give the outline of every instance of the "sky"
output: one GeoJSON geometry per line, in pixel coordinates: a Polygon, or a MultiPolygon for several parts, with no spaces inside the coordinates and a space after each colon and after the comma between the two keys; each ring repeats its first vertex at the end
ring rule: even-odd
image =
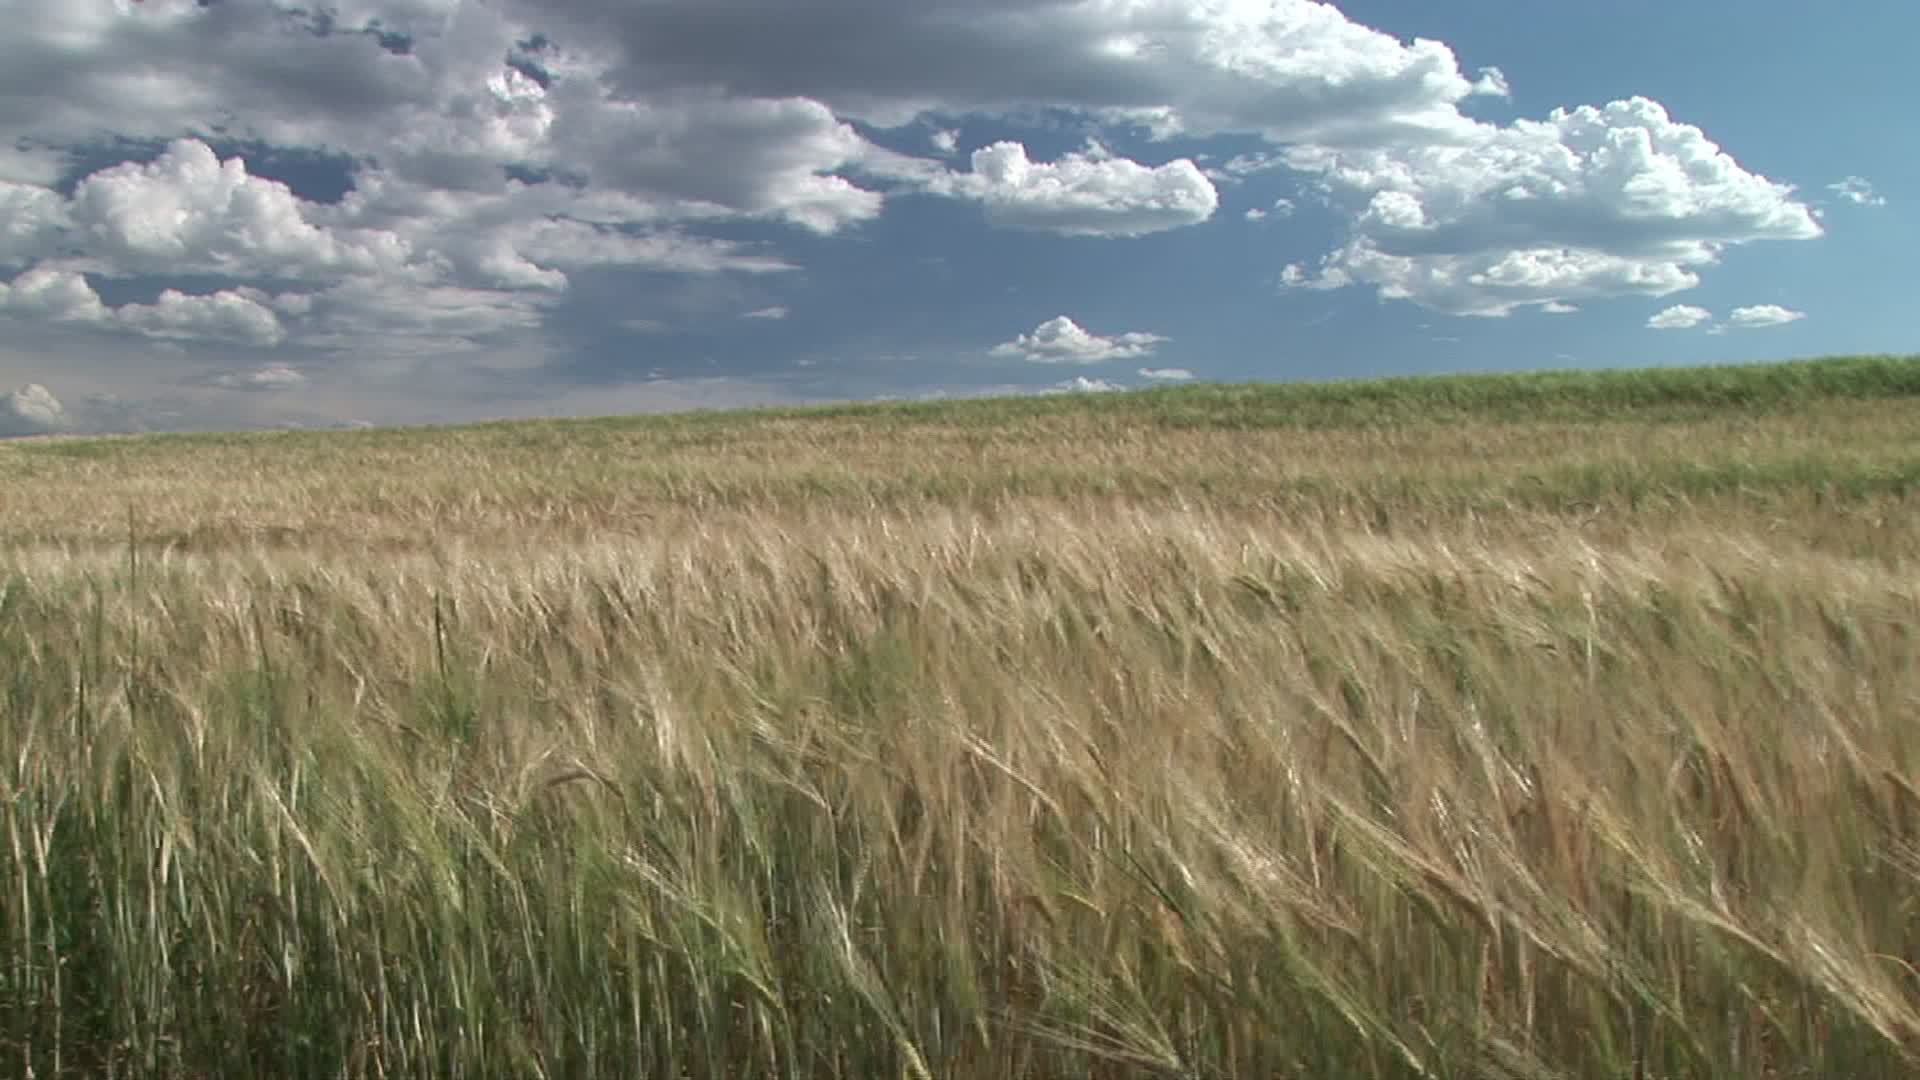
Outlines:
{"type": "Polygon", "coordinates": [[[1913,254],[1920,246],[1920,158],[1909,77],[1920,8],[1909,0],[1858,0],[1840,13],[1785,1],[1564,4],[1517,0],[334,0],[0,0],[0,434],[361,426],[855,400],[1123,389],[1168,383],[1771,360],[1833,353],[1920,353],[1913,254]]]}

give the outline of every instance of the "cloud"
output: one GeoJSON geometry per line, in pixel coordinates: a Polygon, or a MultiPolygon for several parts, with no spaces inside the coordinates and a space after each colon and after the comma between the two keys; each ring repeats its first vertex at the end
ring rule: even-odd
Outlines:
{"type": "Polygon", "coordinates": [[[287,335],[272,304],[294,312],[304,307],[304,297],[274,297],[256,289],[223,290],[198,296],[171,289],[163,290],[152,304],[132,303],[109,309],[84,275],[72,270],[38,267],[15,278],[11,283],[0,282],[0,315],[37,321],[132,332],[153,339],[211,341],[263,347],[278,345],[287,335]]]}
{"type": "Polygon", "coordinates": [[[1764,304],[1734,308],[1727,319],[1730,326],[1742,328],[1756,328],[1777,326],[1805,319],[1806,313],[1772,304],[1764,304]]]}
{"type": "Polygon", "coordinates": [[[1285,198],[1279,198],[1271,205],[1271,209],[1258,207],[1248,209],[1244,215],[1246,220],[1255,222],[1271,218],[1283,218],[1290,217],[1296,209],[1296,205],[1292,200],[1285,198]]]}
{"type": "Polygon", "coordinates": [[[97,0],[23,12],[0,42],[0,143],[15,147],[0,160],[0,270],[36,267],[71,278],[30,277],[9,289],[8,315],[96,323],[153,337],[228,341],[260,347],[293,344],[402,357],[473,349],[500,332],[536,332],[580,269],[612,267],[691,274],[781,272],[793,265],[748,243],[691,235],[677,223],[760,216],[827,233],[877,213],[881,198],[833,175],[866,145],[819,103],[676,94],[674,101],[626,101],[611,94],[605,57],[555,58],[548,72],[502,63],[515,42],[537,37],[490,6],[459,0],[359,0],[330,6],[325,19],[268,5],[206,5],[154,0],[135,8],[97,0]],[[223,157],[198,135],[212,129],[252,147],[302,146],[341,156],[352,165],[353,190],[338,204],[314,202],[248,168],[256,149],[223,157]],[[154,159],[110,165],[80,179],[67,196],[51,187],[67,160],[87,160],[92,141],[106,134],[167,139],[154,159]],[[99,278],[195,279],[144,303],[108,313],[80,273],[99,278]],[[302,300],[252,297],[255,285],[303,282],[302,300]],[[363,28],[374,25],[409,43],[387,48],[363,28]]]}
{"type": "Polygon", "coordinates": [[[1346,271],[1338,266],[1326,266],[1317,274],[1308,270],[1302,263],[1290,263],[1283,268],[1277,282],[1282,291],[1301,289],[1316,291],[1344,288],[1352,283],[1346,271]]]}
{"type": "Polygon", "coordinates": [[[249,175],[245,162],[237,156],[222,161],[206,143],[189,139],[172,142],[157,160],[144,164],[130,162],[97,171],[80,182],[66,208],[73,235],[96,271],[116,275],[143,273],[213,273],[242,277],[310,278],[375,272],[400,266],[408,257],[408,246],[391,232],[373,230],[332,231],[307,220],[308,207],[283,183],[249,175]]]}
{"type": "Polygon", "coordinates": [[[1550,301],[1539,306],[1541,313],[1559,315],[1576,313],[1581,309],[1576,305],[1570,304],[1559,301],[1550,301]]]}
{"type": "Polygon", "coordinates": [[[0,438],[45,434],[64,430],[68,425],[68,417],[62,404],[43,385],[27,384],[0,397],[0,438]]]}
{"type": "Polygon", "coordinates": [[[1187,381],[1194,378],[1193,372],[1183,368],[1140,368],[1137,373],[1142,377],[1154,381],[1187,381]]]}
{"type": "Polygon", "coordinates": [[[741,319],[754,320],[784,320],[790,315],[790,309],[784,306],[777,305],[746,312],[739,316],[741,319]]]}
{"type": "Polygon", "coordinates": [[[1203,171],[1208,178],[1222,184],[1237,184],[1250,175],[1287,166],[1287,161],[1281,153],[1270,151],[1255,151],[1236,155],[1219,165],[1207,168],[1203,171]]]}
{"type": "Polygon", "coordinates": [[[1056,392],[1077,393],[1101,393],[1125,390],[1126,386],[1105,379],[1077,376],[1055,384],[1051,389],[1056,392]]]}
{"type": "Polygon", "coordinates": [[[227,290],[205,295],[190,295],[170,288],[162,292],[154,304],[127,304],[114,312],[121,324],[152,338],[219,341],[263,347],[278,345],[286,335],[277,315],[257,300],[236,291],[227,290]]]}
{"type": "Polygon", "coordinates": [[[113,317],[85,277],[79,272],[49,268],[35,268],[17,277],[10,283],[0,282],[0,315],[30,320],[97,325],[109,323],[113,317]]]}
{"type": "Polygon", "coordinates": [[[297,389],[306,386],[309,380],[306,375],[288,365],[275,363],[248,370],[222,373],[210,378],[210,384],[225,389],[251,391],[281,391],[297,389]]]}
{"type": "Polygon", "coordinates": [[[660,103],[618,100],[589,91],[568,99],[554,122],[552,133],[556,157],[582,170],[595,186],[625,192],[692,214],[716,212],[771,217],[821,234],[878,216],[884,198],[832,173],[858,161],[866,152],[867,142],[823,104],[802,98],[746,99],[704,97],[660,103]]]}
{"type": "Polygon", "coordinates": [[[1522,120],[1506,126],[1477,124],[1458,141],[1366,149],[1302,146],[1288,151],[1295,167],[1319,174],[1329,191],[1364,200],[1347,243],[1322,260],[1316,279],[1330,287],[1367,283],[1387,299],[1406,299],[1448,313],[1499,316],[1523,305],[1625,294],[1663,296],[1698,284],[1698,269],[1715,264],[1725,247],[1765,240],[1807,239],[1820,235],[1821,227],[1790,187],[1748,172],[1694,126],[1674,122],[1659,103],[1636,97],[1601,107],[1556,110],[1547,121],[1522,120]]]}
{"type": "Polygon", "coordinates": [[[476,0],[353,0],[325,5],[205,5],[153,0],[132,9],[114,0],[74,0],[15,18],[0,57],[0,131],[55,145],[109,133],[137,138],[164,138],[213,131],[275,145],[329,148],[439,190],[486,191],[501,187],[504,166],[566,170],[599,188],[631,192],[670,210],[773,217],[822,232],[873,216],[881,198],[832,175],[865,144],[824,105],[796,95],[719,94],[704,76],[638,96],[619,90],[626,59],[589,35],[573,35],[574,48],[561,53],[541,31],[565,25],[559,14],[537,3],[517,12],[476,0]]]}
{"type": "Polygon", "coordinates": [[[1151,356],[1157,346],[1169,339],[1155,334],[1134,332],[1105,337],[1090,333],[1066,316],[1059,316],[1042,323],[1030,334],[1021,334],[1012,341],[994,347],[989,354],[998,357],[1014,357],[1037,363],[1091,364],[1151,356]]]}
{"type": "Polygon", "coordinates": [[[1479,76],[1474,82],[1474,92],[1479,94],[1504,98],[1511,97],[1511,92],[1508,80],[1503,71],[1496,67],[1482,67],[1479,72],[1479,76]]]}
{"type": "Polygon", "coordinates": [[[146,139],[211,127],[222,118],[257,124],[266,118],[323,110],[377,112],[428,96],[433,88],[421,57],[396,57],[365,36],[300,34],[313,20],[268,4],[201,5],[180,0],[150,0],[135,5],[108,0],[73,0],[55,4],[23,4],[8,12],[8,63],[0,69],[0,128],[51,139],[111,133],[146,139]]]}
{"type": "Polygon", "coordinates": [[[1855,205],[1880,207],[1886,205],[1887,200],[1876,192],[1873,185],[1867,180],[1858,176],[1848,176],[1842,180],[1828,185],[1828,189],[1845,201],[1855,205]]]}
{"type": "Polygon", "coordinates": [[[113,166],[81,179],[71,199],[23,185],[0,185],[0,200],[14,212],[0,219],[0,256],[62,256],[14,282],[0,311],[46,321],[113,325],[156,338],[213,340],[268,348],[284,342],[400,354],[463,348],[462,339],[540,325],[538,314],[569,287],[569,271],[608,265],[689,274],[781,272],[793,265],[735,242],[692,236],[673,226],[632,226],[627,222],[647,212],[621,193],[586,193],[560,185],[509,184],[493,194],[438,190],[372,168],[359,174],[359,186],[337,205],[301,201],[283,183],[250,176],[241,157],[221,159],[203,142],[180,139],[150,163],[113,166]],[[106,310],[82,271],[100,276],[195,277],[310,282],[310,292],[273,295],[247,284],[198,295],[166,289],[154,303],[106,310]],[[432,328],[431,341],[411,342],[403,336],[432,328]],[[360,313],[343,310],[348,303],[366,304],[360,313]]]}
{"type": "Polygon", "coordinates": [[[1710,321],[1713,317],[1711,311],[1701,307],[1689,305],[1674,305],[1664,309],[1649,318],[1646,324],[1647,328],[1659,330],[1689,329],[1710,321]]]}
{"type": "Polygon", "coordinates": [[[0,179],[0,266],[32,261],[71,228],[65,200],[51,188],[35,184],[15,183],[0,179]]]}
{"type": "Polygon", "coordinates": [[[1052,163],[1032,162],[1021,142],[1001,141],[972,153],[970,174],[944,174],[928,181],[929,191],[983,202],[989,222],[1004,227],[1052,232],[1070,236],[1133,237],[1201,223],[1209,219],[1218,207],[1217,190],[1191,161],[1183,158],[1158,166],[1147,166],[1131,160],[1108,156],[1097,148],[1069,153],[1052,163]]]}
{"type": "MultiPolygon", "coordinates": [[[[1288,267],[1284,288],[1366,288],[1445,311],[1489,316],[1613,295],[1664,296],[1694,286],[1731,245],[1818,235],[1819,225],[1791,189],[1755,175],[1655,103],[1639,99],[1500,125],[1471,118],[1473,100],[1510,94],[1498,68],[1464,69],[1447,45],[1376,32],[1318,0],[811,0],[331,0],[327,3],[70,0],[10,5],[0,64],[0,316],[45,324],[53,341],[206,341],[250,349],[333,350],[382,365],[445,356],[448,363],[539,365],[555,341],[604,340],[650,308],[607,299],[674,285],[664,275],[783,274],[821,250],[819,236],[857,244],[897,197],[930,194],[978,203],[991,225],[1057,236],[1137,238],[1212,220],[1227,185],[1259,189],[1277,169],[1302,170],[1286,190],[1347,215],[1350,227],[1323,257],[1288,267]],[[287,160],[322,157],[352,190],[316,198],[287,160]],[[961,124],[1008,137],[958,160],[961,124]],[[1068,130],[1126,148],[1053,149],[1068,130]],[[1198,151],[1223,147],[1222,159],[1203,173],[1198,151]]],[[[1046,362],[1079,362],[1104,347],[1151,351],[1155,336],[1080,334],[1093,345],[1002,346],[1046,362]]],[[[1293,203],[1251,200],[1254,221],[1286,215],[1293,203]]],[[[1847,179],[1834,194],[1861,203],[1879,196],[1847,179]]],[[[231,406],[275,401],[210,394],[231,406]]],[[[137,342],[141,365],[164,359],[137,342]]]]}
{"type": "Polygon", "coordinates": [[[0,193],[8,186],[15,185],[44,189],[52,187],[66,170],[62,154],[35,147],[0,143],[0,193]]]}
{"type": "Polygon", "coordinates": [[[438,284],[413,285],[397,289],[378,279],[353,279],[313,296],[313,311],[299,339],[304,344],[348,352],[370,351],[395,360],[475,351],[500,338],[530,333],[541,326],[553,298],[539,293],[438,284]]]}
{"type": "Polygon", "coordinates": [[[793,264],[743,243],[689,234],[661,206],[624,192],[585,189],[562,183],[507,183],[494,192],[443,191],[385,171],[368,169],[356,174],[356,188],[341,204],[322,213],[323,220],[392,231],[421,254],[412,270],[416,276],[447,278],[449,284],[556,291],[565,287],[567,270],[611,266],[679,274],[766,273],[792,270],[793,264]]]}
{"type": "Polygon", "coordinates": [[[166,342],[194,341],[270,350],[291,338],[285,319],[297,319],[302,344],[346,350],[375,346],[393,356],[464,351],[477,348],[487,337],[538,326],[542,304],[522,293],[356,279],[313,294],[272,294],[248,286],[197,295],[166,288],[150,303],[131,303],[109,309],[82,273],[41,267],[0,284],[0,316],[138,335],[166,342]]]}
{"type": "Polygon", "coordinates": [[[880,5],[869,0],[820,0],[800,6],[783,0],[663,0],[641,5],[619,0],[580,0],[560,7],[540,0],[511,0],[507,9],[526,22],[550,23],[555,39],[602,42],[621,57],[617,83],[624,93],[649,94],[687,86],[728,86],[741,95],[806,97],[878,126],[895,126],[929,110],[953,115],[1061,106],[1149,126],[1161,134],[1259,133],[1275,140],[1374,141],[1459,127],[1458,101],[1502,89],[1498,78],[1468,79],[1446,45],[1422,39],[1409,44],[1351,21],[1331,5],[1303,0],[1212,0],[1174,5],[1163,0],[940,0],[880,5]]]}

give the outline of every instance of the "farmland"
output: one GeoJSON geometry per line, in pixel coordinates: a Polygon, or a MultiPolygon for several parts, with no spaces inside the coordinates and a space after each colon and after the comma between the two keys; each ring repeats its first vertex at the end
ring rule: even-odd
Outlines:
{"type": "Polygon", "coordinates": [[[1860,357],[1760,366],[1163,389],[1131,393],[342,432],[32,440],[0,444],[0,1068],[7,1075],[1018,1077],[1878,1077],[1920,1072],[1920,359],[1860,357]]]}

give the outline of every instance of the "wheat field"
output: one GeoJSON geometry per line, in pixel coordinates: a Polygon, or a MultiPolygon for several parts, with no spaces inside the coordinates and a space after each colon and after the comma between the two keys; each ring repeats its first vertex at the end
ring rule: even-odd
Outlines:
{"type": "Polygon", "coordinates": [[[1743,368],[1416,380],[363,432],[33,440],[0,445],[0,1074],[62,1076],[1749,1078],[1920,1076],[1920,359],[1865,358],[1743,368]]]}

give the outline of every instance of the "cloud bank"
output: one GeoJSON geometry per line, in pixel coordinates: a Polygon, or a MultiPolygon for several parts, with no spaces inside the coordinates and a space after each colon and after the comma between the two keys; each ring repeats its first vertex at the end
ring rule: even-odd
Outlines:
{"type": "Polygon", "coordinates": [[[1693,287],[1728,247],[1766,240],[1803,240],[1820,236],[1821,227],[1793,189],[1747,171],[1696,127],[1674,121],[1658,102],[1639,97],[1602,106],[1555,111],[1546,121],[1519,121],[1507,126],[1473,124],[1457,142],[1355,149],[1303,145],[1288,152],[1295,167],[1317,174],[1330,194],[1359,202],[1350,240],[1323,259],[1309,281],[1328,287],[1369,284],[1383,295],[1455,314],[1501,316],[1519,307],[1619,295],[1663,296],[1693,287]]]}
{"type": "MultiPolygon", "coordinates": [[[[622,327],[661,322],[633,302],[699,281],[805,281],[829,245],[867,244],[911,200],[936,200],[1017,241],[1150,249],[1167,237],[1257,233],[1286,289],[1349,290],[1457,315],[1502,316],[1524,308],[1557,313],[1603,297],[1670,297],[1693,287],[1736,246],[1819,237],[1822,225],[1794,187],[1760,175],[1659,102],[1637,96],[1498,123],[1476,118],[1513,91],[1499,68],[1465,68],[1448,44],[1385,34],[1315,0],[646,0],[335,0],[322,6],[285,0],[0,0],[0,321],[93,351],[127,347],[127,362],[154,365],[154,344],[215,351],[230,371],[323,372],[329,363],[450,373],[563,367],[581,341],[631,338],[622,327]],[[1337,240],[1303,248],[1299,205],[1331,211],[1337,240]],[[1251,192],[1281,173],[1300,190],[1221,212],[1222,192],[1251,192]],[[338,190],[297,180],[293,160],[324,163],[338,190]]],[[[1138,332],[1099,337],[1060,317],[993,350],[1036,363],[1144,359],[1164,338],[1138,332]]],[[[772,287],[717,308],[707,327],[776,319],[790,307],[772,287]]],[[[1864,207],[1885,202],[1863,178],[1831,184],[1834,198],[1864,207]]]]}

